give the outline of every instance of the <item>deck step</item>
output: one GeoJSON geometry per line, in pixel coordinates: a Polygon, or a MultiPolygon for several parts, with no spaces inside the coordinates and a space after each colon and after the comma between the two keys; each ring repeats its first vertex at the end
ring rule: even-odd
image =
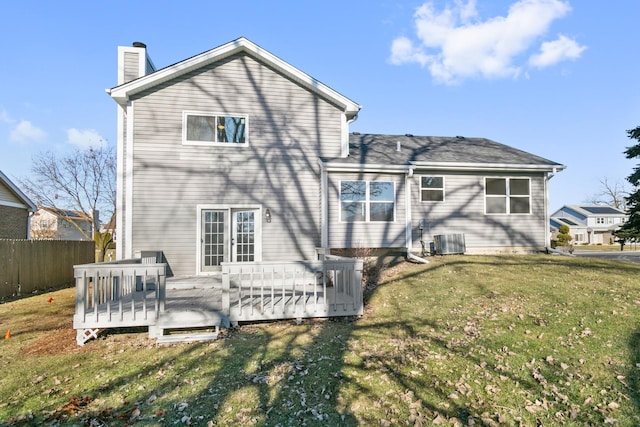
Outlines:
{"type": "Polygon", "coordinates": [[[216,328],[216,332],[184,333],[180,334],[176,334],[164,335],[157,337],[156,342],[159,344],[171,343],[184,342],[189,342],[208,341],[217,339],[219,332],[219,328],[216,328]]]}
{"type": "Polygon", "coordinates": [[[178,310],[176,311],[168,310],[160,314],[155,326],[165,329],[195,328],[214,326],[229,327],[230,323],[228,318],[223,312],[212,310],[178,310]]]}
{"type": "Polygon", "coordinates": [[[149,326],[149,337],[156,338],[158,343],[183,342],[189,342],[209,340],[213,340],[217,338],[220,327],[230,327],[230,323],[229,319],[225,314],[218,311],[210,310],[187,310],[173,311],[169,310],[161,313],[155,325],[149,326]],[[197,332],[198,329],[209,329],[214,327],[216,332],[197,332]],[[182,333],[171,333],[172,330],[175,331],[185,332],[189,330],[194,330],[194,332],[182,333]]]}

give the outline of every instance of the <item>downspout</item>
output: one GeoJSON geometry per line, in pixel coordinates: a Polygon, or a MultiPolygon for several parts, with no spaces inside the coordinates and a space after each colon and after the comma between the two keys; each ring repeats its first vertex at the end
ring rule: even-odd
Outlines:
{"type": "Polygon", "coordinates": [[[342,133],[341,154],[341,158],[345,158],[349,156],[349,134],[350,124],[357,120],[358,116],[357,112],[351,119],[347,119],[347,113],[345,109],[344,113],[344,117],[342,133]]]}
{"type": "Polygon", "coordinates": [[[547,252],[550,252],[552,250],[551,245],[550,224],[549,201],[549,196],[548,181],[556,175],[557,171],[554,167],[551,173],[547,172],[545,175],[544,182],[545,204],[544,214],[545,218],[545,225],[544,229],[545,235],[545,247],[547,252]]]}
{"type": "Polygon", "coordinates": [[[27,219],[26,230],[27,228],[26,238],[27,240],[31,240],[31,222],[32,216],[36,213],[33,211],[27,210],[27,219]]]}
{"type": "Polygon", "coordinates": [[[406,246],[407,260],[413,262],[423,264],[429,263],[429,261],[423,258],[417,256],[412,253],[412,226],[411,193],[411,178],[413,177],[414,169],[413,167],[409,167],[405,176],[405,213],[406,211],[405,220],[406,246]]]}
{"type": "Polygon", "coordinates": [[[329,245],[328,244],[328,174],[323,161],[318,159],[321,174],[320,179],[321,179],[320,184],[320,216],[321,238],[321,247],[326,254],[329,245]]]}

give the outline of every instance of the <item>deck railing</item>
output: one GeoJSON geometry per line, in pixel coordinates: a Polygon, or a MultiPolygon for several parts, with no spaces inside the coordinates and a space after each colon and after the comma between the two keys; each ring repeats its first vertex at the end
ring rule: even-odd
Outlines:
{"type": "Polygon", "coordinates": [[[361,315],[363,311],[362,280],[363,262],[359,260],[342,258],[315,261],[232,263],[222,263],[222,290],[223,306],[232,322],[240,321],[295,318],[345,316],[361,315]]]}
{"type": "Polygon", "coordinates": [[[164,309],[166,298],[166,263],[143,263],[143,259],[131,259],[122,261],[80,265],[74,266],[74,273],[76,285],[76,312],[74,318],[74,328],[99,328],[125,326],[142,326],[152,324],[164,309]]]}
{"type": "MultiPolygon", "coordinates": [[[[318,261],[233,263],[222,263],[222,290],[219,311],[228,317],[227,321],[234,322],[276,319],[300,319],[305,318],[361,315],[363,311],[362,261],[342,258],[318,260],[318,261]]],[[[154,256],[119,261],[73,266],[76,285],[76,310],[73,323],[78,332],[76,341],[81,345],[89,339],[96,336],[98,329],[139,326],[149,326],[151,330],[165,312],[167,297],[166,273],[167,265],[154,256]]]]}

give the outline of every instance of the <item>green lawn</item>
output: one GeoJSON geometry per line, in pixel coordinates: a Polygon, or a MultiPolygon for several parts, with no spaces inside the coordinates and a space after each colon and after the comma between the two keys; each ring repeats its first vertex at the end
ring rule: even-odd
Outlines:
{"type": "Polygon", "coordinates": [[[72,289],[34,296],[0,305],[0,332],[11,328],[12,338],[0,341],[0,425],[131,425],[267,426],[524,425],[640,425],[640,265],[587,258],[540,255],[532,256],[437,256],[427,265],[403,265],[385,273],[380,284],[367,290],[365,314],[359,319],[306,322],[298,327],[293,321],[244,325],[214,342],[157,346],[141,331],[110,332],[78,349],[72,329],[73,293],[72,289]]]}

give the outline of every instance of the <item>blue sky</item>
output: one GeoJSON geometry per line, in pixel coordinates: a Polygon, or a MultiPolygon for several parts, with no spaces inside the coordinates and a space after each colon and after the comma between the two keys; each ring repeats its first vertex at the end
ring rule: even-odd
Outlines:
{"type": "Polygon", "coordinates": [[[640,1],[628,0],[609,2],[567,0],[335,1],[141,1],[5,1],[1,7],[3,19],[0,36],[0,170],[13,180],[29,176],[32,156],[46,150],[61,152],[102,142],[116,144],[116,104],[104,91],[117,83],[117,46],[142,40],[156,66],[161,68],[243,36],[364,106],[351,131],[373,133],[484,137],[522,149],[568,166],[550,181],[550,209],[586,201],[601,189],[600,180],[624,184],[636,163],[624,157],[623,150],[633,144],[624,131],[640,125],[640,60],[638,56],[640,1]]]}

